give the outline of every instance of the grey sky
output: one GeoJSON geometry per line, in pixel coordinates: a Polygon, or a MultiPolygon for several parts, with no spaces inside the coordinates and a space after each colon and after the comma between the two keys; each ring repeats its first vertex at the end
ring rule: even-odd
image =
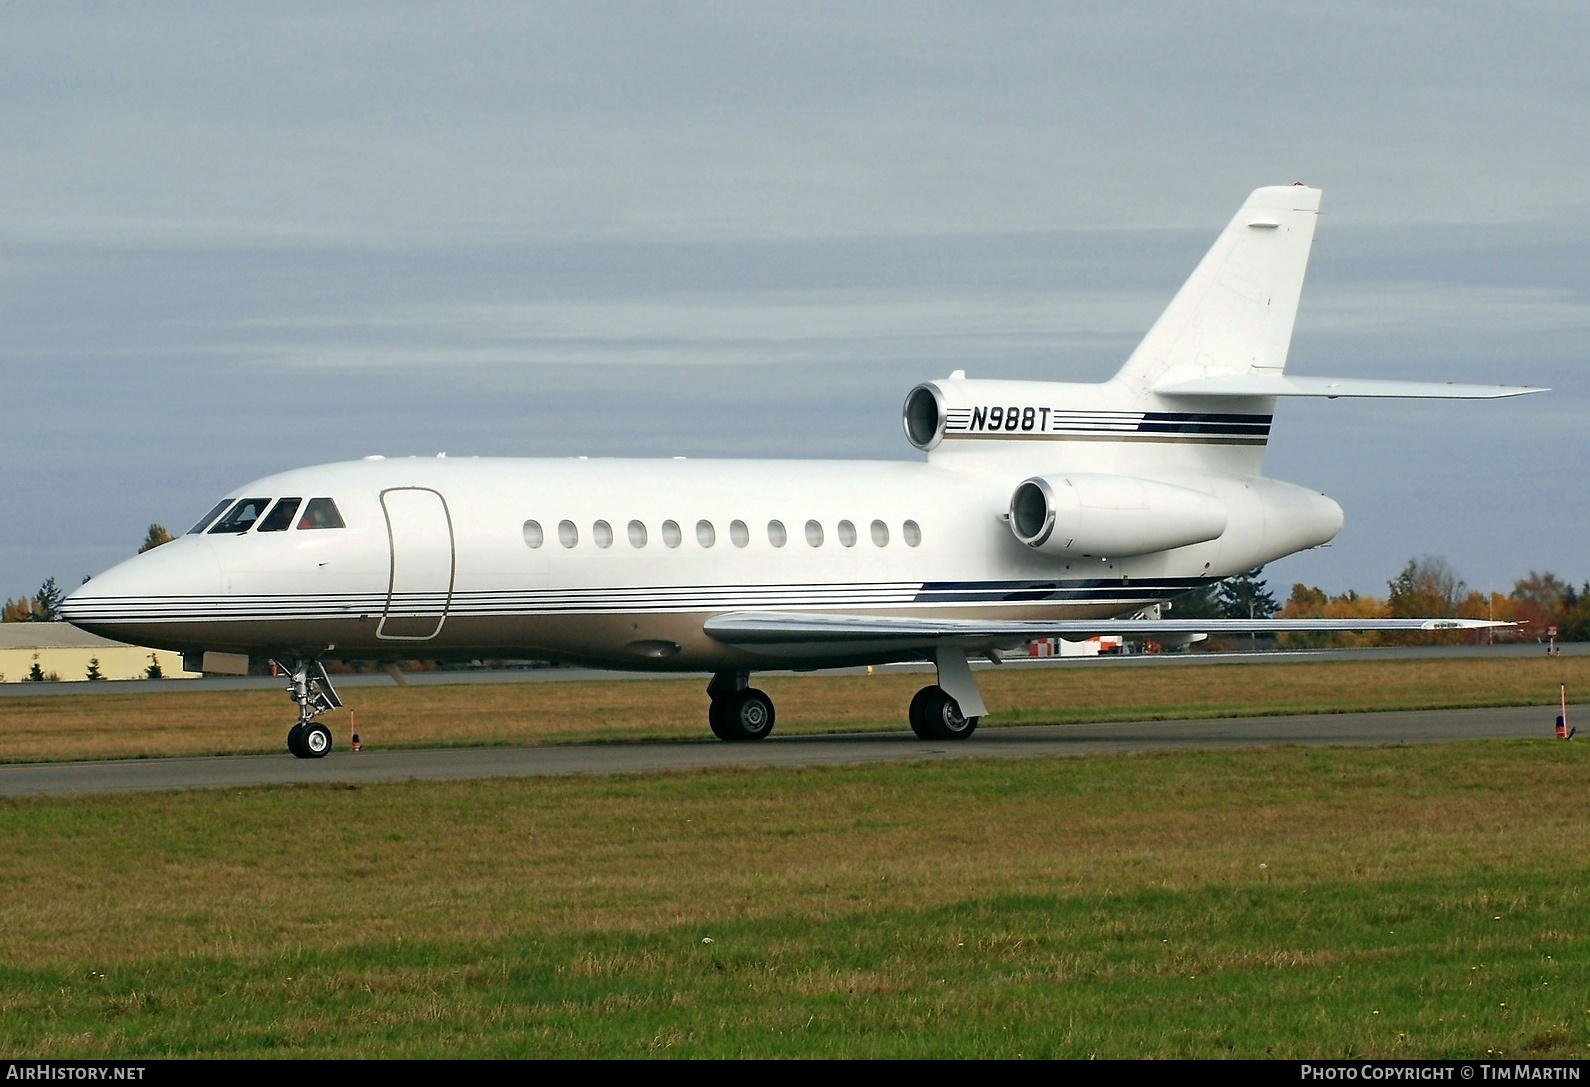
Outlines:
{"type": "Polygon", "coordinates": [[[1505,587],[1532,567],[1588,578],[1585,361],[1590,321],[1590,18],[1581,6],[1255,5],[628,5],[106,6],[0,8],[0,349],[4,404],[0,596],[31,590],[47,574],[72,584],[129,553],[151,520],[183,528],[227,489],[270,470],[369,453],[906,456],[897,407],[911,383],[962,366],[974,375],[1095,380],[1116,368],[1251,188],[1305,179],[1326,197],[1290,368],[1299,373],[1549,383],[1557,393],[1506,404],[1285,404],[1266,471],[1325,489],[1346,507],[1349,525],[1333,547],[1275,564],[1273,577],[1376,592],[1411,554],[1444,552],[1475,587],[1505,587]]]}

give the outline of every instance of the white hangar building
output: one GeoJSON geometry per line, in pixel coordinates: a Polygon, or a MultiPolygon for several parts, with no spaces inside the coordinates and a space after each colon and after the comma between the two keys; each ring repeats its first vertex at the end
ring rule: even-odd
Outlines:
{"type": "Polygon", "coordinates": [[[183,671],[181,653],[128,645],[92,634],[64,622],[42,623],[0,623],[0,682],[11,683],[28,681],[36,663],[45,680],[88,681],[91,662],[96,661],[99,674],[106,680],[146,679],[152,663],[157,664],[162,678],[198,678],[199,674],[183,671]]]}

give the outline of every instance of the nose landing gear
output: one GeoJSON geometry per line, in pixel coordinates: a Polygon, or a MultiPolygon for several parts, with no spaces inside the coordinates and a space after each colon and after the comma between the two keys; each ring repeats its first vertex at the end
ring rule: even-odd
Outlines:
{"type": "Polygon", "coordinates": [[[333,744],[332,734],[325,725],[313,720],[320,715],[343,706],[320,661],[298,660],[291,669],[273,660],[278,669],[289,676],[290,684],[287,689],[290,697],[298,706],[300,720],[288,731],[287,744],[289,752],[299,758],[322,758],[329,752],[333,744]]]}

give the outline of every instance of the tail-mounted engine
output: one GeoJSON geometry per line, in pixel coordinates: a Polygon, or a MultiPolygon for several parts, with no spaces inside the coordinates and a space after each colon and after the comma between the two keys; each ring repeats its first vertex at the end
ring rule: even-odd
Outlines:
{"type": "Polygon", "coordinates": [[[1154,481],[1115,475],[1072,473],[1028,478],[1012,494],[1009,523],[1017,539],[1033,549],[1058,556],[1102,559],[1143,555],[1218,539],[1227,527],[1227,509],[1219,499],[1192,489],[1154,481]]]}

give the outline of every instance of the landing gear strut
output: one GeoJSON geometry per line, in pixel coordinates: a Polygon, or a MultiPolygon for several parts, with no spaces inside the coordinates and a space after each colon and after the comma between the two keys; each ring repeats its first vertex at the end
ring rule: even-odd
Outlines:
{"type": "Polygon", "coordinates": [[[749,673],[715,673],[707,689],[710,698],[709,723],[715,736],[725,741],[746,741],[763,739],[772,732],[775,719],[773,703],[764,692],[748,686],[749,673]]]}
{"type": "Polygon", "coordinates": [[[290,697],[298,706],[299,720],[288,732],[287,745],[289,752],[299,758],[322,758],[329,752],[333,743],[332,734],[326,726],[313,720],[320,715],[343,706],[320,661],[298,660],[291,669],[273,660],[277,668],[289,676],[290,684],[287,689],[290,697]]]}

